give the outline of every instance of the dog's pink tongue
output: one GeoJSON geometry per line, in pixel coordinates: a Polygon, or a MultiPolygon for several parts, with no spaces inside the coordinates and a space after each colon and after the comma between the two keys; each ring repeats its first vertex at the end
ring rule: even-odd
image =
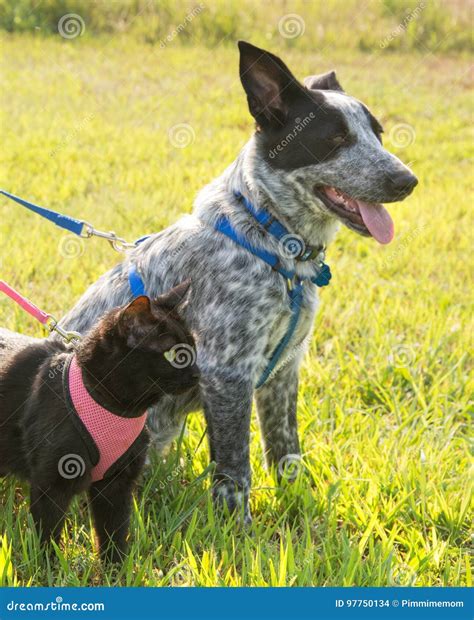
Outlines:
{"type": "Polygon", "coordinates": [[[373,237],[381,244],[387,244],[392,241],[394,234],[394,225],[391,217],[387,210],[380,204],[367,203],[362,201],[357,201],[360,213],[365,225],[373,237]]]}

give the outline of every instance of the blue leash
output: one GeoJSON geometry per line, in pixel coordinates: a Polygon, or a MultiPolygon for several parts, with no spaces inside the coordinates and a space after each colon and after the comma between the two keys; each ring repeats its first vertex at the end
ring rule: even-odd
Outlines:
{"type": "Polygon", "coordinates": [[[13,200],[19,204],[44,217],[58,226],[79,236],[83,236],[82,233],[86,222],[67,216],[34,204],[7,192],[0,189],[0,193],[13,200]]]}
{"type": "MultiPolygon", "coordinates": [[[[290,306],[292,313],[287,331],[275,349],[268,364],[256,385],[257,389],[265,383],[276,367],[283,352],[288,345],[297,327],[302,305],[304,282],[308,279],[318,287],[327,286],[332,276],[328,265],[321,260],[314,276],[310,278],[300,278],[296,276],[296,271],[283,268],[277,255],[252,245],[244,236],[237,233],[227,217],[221,216],[215,224],[215,229],[228,237],[242,247],[265,262],[287,280],[290,306]]],[[[148,239],[149,235],[143,236],[134,243],[128,243],[113,232],[105,232],[97,230],[88,222],[71,217],[40,206],[18,197],[1,189],[0,193],[47,219],[56,225],[83,238],[97,236],[106,239],[116,251],[121,251],[131,248],[148,239]]],[[[257,210],[241,193],[235,193],[237,197],[256,220],[266,231],[279,241],[291,233],[265,209],[257,210]]],[[[146,288],[135,263],[129,263],[128,280],[131,293],[134,298],[146,294],[146,288]]],[[[293,258],[299,261],[315,260],[322,250],[316,248],[304,247],[298,255],[293,258]]]]}
{"type": "MultiPolygon", "coordinates": [[[[0,189],[0,193],[12,200],[50,221],[59,227],[75,234],[83,238],[88,238],[95,236],[106,239],[116,251],[123,251],[131,247],[135,247],[136,243],[128,243],[123,239],[119,237],[112,231],[107,232],[98,230],[86,221],[77,219],[40,206],[0,189]]],[[[142,237],[138,242],[144,240],[142,237]]]]}
{"type": "MultiPolygon", "coordinates": [[[[114,248],[119,251],[129,248],[135,247],[145,240],[149,238],[149,234],[138,239],[133,243],[128,243],[112,232],[104,232],[96,230],[92,225],[85,221],[74,218],[40,206],[0,189],[0,193],[57,225],[59,227],[75,234],[83,238],[88,238],[94,235],[108,240],[114,248]]],[[[143,281],[135,265],[131,263],[128,276],[130,289],[134,298],[146,294],[143,281]]]]}

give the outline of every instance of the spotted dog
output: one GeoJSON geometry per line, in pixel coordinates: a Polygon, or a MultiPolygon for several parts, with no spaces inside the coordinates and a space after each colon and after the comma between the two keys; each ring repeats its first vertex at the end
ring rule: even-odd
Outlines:
{"type": "Polygon", "coordinates": [[[197,362],[201,372],[200,387],[180,396],[164,396],[158,409],[148,416],[157,449],[166,446],[180,429],[187,413],[203,408],[206,419],[211,459],[215,464],[213,495],[218,504],[225,502],[231,510],[242,506],[245,520],[249,521],[248,497],[250,492],[249,431],[252,402],[255,397],[266,459],[270,466],[286,461],[283,457],[300,453],[297,425],[298,372],[318,304],[317,287],[310,283],[304,286],[300,319],[290,343],[269,379],[257,390],[254,386],[288,327],[290,316],[287,283],[276,270],[215,229],[216,220],[224,214],[235,229],[253,245],[279,256],[281,266],[304,278],[314,274],[314,262],[299,260],[301,253],[293,253],[261,227],[243,205],[241,194],[257,209],[267,209],[314,257],[328,246],[341,223],[358,233],[387,244],[393,237],[393,223],[387,210],[380,204],[404,200],[418,183],[410,169],[382,146],[382,127],[364,104],[344,92],[334,72],[307,77],[302,84],[276,55],[240,41],[240,77],[257,129],[230,166],[198,194],[192,214],[140,244],[126,259],[91,286],[62,322],[63,328],[87,332],[107,310],[131,299],[127,275],[131,262],[139,269],[148,294],[154,297],[190,277],[193,291],[183,314],[196,340],[197,362]]]}

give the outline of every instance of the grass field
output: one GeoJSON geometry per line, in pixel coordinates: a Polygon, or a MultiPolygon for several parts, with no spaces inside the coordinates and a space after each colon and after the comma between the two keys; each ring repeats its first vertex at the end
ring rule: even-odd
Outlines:
{"type": "MultiPolygon", "coordinates": [[[[333,273],[332,285],[321,292],[322,303],[311,348],[303,367],[298,415],[305,461],[294,484],[276,488],[273,476],[264,469],[257,425],[252,424],[253,524],[247,532],[214,516],[209,498],[208,454],[201,415],[190,417],[182,442],[175,443],[167,458],[145,472],[135,504],[129,557],[121,569],[103,570],[93,550],[90,518],[85,499],[76,500],[55,563],[41,555],[28,512],[27,487],[12,479],[0,480],[0,582],[6,585],[360,585],[471,585],[468,549],[470,522],[469,400],[472,389],[469,362],[472,331],[472,145],[469,58],[463,53],[424,49],[388,52],[380,46],[347,52],[343,42],[349,38],[347,24],[340,41],[313,48],[275,37],[267,44],[301,76],[335,68],[346,91],[365,101],[384,124],[386,145],[412,167],[421,181],[413,196],[390,209],[396,224],[396,239],[386,248],[343,229],[327,254],[333,273]]],[[[79,217],[131,239],[161,229],[192,208],[193,195],[231,162],[253,127],[237,75],[237,48],[228,42],[217,47],[174,40],[162,46],[116,33],[67,40],[57,35],[3,34],[0,41],[3,64],[1,186],[16,194],[79,217]]],[[[51,313],[61,316],[96,278],[120,258],[101,240],[78,241],[5,199],[0,199],[1,276],[51,313]]],[[[37,325],[8,301],[0,299],[0,325],[32,335],[42,334],[37,325]]]]}

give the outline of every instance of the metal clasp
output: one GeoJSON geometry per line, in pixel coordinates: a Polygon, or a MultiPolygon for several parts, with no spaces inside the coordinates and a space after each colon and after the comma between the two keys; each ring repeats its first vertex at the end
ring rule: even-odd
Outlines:
{"type": "Polygon", "coordinates": [[[85,230],[81,231],[81,238],[89,238],[93,236],[105,239],[109,242],[113,249],[119,252],[123,252],[128,249],[136,247],[134,243],[129,243],[124,239],[117,236],[115,232],[111,231],[108,232],[96,230],[90,223],[84,221],[83,224],[85,230]]]}
{"type": "Polygon", "coordinates": [[[77,332],[73,331],[67,331],[63,329],[59,326],[58,321],[51,315],[49,315],[46,325],[50,332],[54,331],[60,335],[67,344],[71,344],[75,349],[79,345],[82,338],[81,334],[77,332]]]}

